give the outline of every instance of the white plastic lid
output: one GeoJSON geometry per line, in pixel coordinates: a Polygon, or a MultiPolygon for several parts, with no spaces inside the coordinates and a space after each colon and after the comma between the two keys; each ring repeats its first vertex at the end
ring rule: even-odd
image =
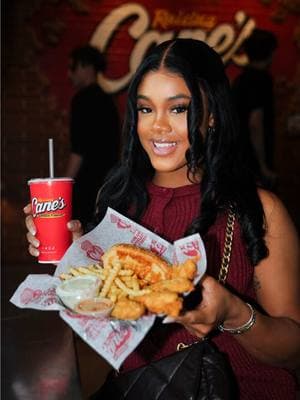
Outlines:
{"type": "Polygon", "coordinates": [[[74,179],[70,177],[66,177],[52,178],[48,177],[50,178],[37,178],[31,179],[26,183],[30,184],[41,183],[51,181],[51,182],[60,181],[69,181],[74,182],[74,179]]]}

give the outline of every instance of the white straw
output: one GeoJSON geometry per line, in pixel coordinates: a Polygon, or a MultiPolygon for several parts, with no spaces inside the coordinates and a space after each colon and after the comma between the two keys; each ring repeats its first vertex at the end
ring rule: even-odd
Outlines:
{"type": "Polygon", "coordinates": [[[53,148],[53,139],[51,138],[48,139],[49,155],[49,164],[50,178],[54,178],[54,165],[53,148]]]}

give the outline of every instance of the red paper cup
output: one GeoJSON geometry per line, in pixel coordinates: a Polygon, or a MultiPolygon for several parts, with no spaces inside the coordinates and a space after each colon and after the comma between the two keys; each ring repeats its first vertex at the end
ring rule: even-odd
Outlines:
{"type": "Polygon", "coordinates": [[[73,178],[46,178],[44,179],[34,179],[27,181],[30,188],[32,211],[35,225],[37,230],[36,237],[40,241],[38,263],[58,263],[71,243],[72,239],[71,233],[67,228],[67,222],[71,220],[72,214],[72,196],[73,178]]]}

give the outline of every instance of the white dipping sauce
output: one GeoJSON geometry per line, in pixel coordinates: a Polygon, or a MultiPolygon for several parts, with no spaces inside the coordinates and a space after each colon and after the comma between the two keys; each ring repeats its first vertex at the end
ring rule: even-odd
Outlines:
{"type": "Polygon", "coordinates": [[[74,309],[79,302],[80,301],[86,299],[90,299],[97,296],[99,291],[100,286],[102,282],[98,277],[91,275],[84,275],[71,278],[65,281],[56,288],[56,293],[63,303],[69,308],[74,309]]]}

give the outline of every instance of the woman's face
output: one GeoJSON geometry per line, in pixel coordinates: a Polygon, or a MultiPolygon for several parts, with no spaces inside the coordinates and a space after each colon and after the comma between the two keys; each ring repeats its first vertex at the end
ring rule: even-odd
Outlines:
{"type": "Polygon", "coordinates": [[[140,141],[144,149],[148,155],[155,172],[153,182],[161,186],[175,187],[191,183],[187,178],[187,165],[185,154],[190,145],[188,138],[188,130],[187,119],[188,109],[191,99],[191,94],[183,78],[177,75],[163,69],[146,74],[138,88],[137,98],[138,120],[137,128],[140,141]]]}

